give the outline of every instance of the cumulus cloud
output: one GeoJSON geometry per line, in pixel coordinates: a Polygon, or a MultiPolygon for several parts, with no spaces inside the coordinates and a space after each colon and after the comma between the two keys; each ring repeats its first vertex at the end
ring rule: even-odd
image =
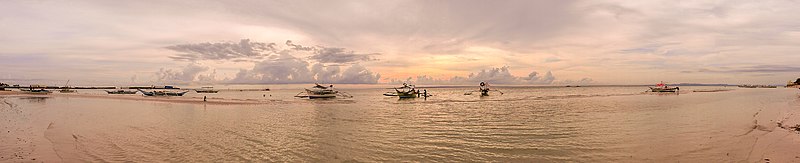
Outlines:
{"type": "Polygon", "coordinates": [[[584,83],[592,83],[591,78],[585,78],[578,81],[566,80],[560,81],[556,81],[556,77],[549,71],[542,76],[540,76],[538,72],[534,71],[527,76],[523,77],[516,76],[510,73],[508,65],[503,67],[497,68],[484,69],[476,73],[472,73],[465,77],[459,76],[455,76],[448,79],[436,79],[430,76],[425,75],[421,75],[414,78],[410,77],[402,80],[396,79],[391,79],[389,83],[404,83],[427,84],[445,85],[474,84],[481,82],[488,82],[494,84],[530,85],[542,85],[559,84],[583,82],[584,83]]]}
{"type": "MultiPolygon", "coordinates": [[[[246,38],[237,43],[226,42],[216,43],[187,44],[171,46],[166,48],[183,53],[169,57],[178,60],[202,61],[207,60],[227,60],[233,62],[255,62],[253,69],[241,69],[233,78],[224,82],[239,83],[268,83],[272,84],[289,83],[311,83],[315,82],[332,83],[376,83],[380,78],[380,74],[375,73],[354,62],[375,60],[370,57],[379,53],[360,54],[353,51],[349,51],[344,48],[319,46],[305,46],[296,44],[290,40],[285,41],[285,47],[278,46],[274,43],[264,43],[251,41],[246,38]],[[298,56],[310,56],[308,57],[296,57],[298,56]],[[343,71],[341,67],[347,67],[343,71]]],[[[209,68],[199,69],[196,64],[191,64],[182,71],[176,70],[162,70],[158,72],[159,80],[168,81],[211,82],[215,81],[216,70],[207,75],[197,75],[198,71],[205,71],[209,68]]]]}
{"type": "Polygon", "coordinates": [[[364,67],[357,64],[350,66],[343,71],[337,66],[325,66],[319,63],[309,67],[310,63],[302,59],[284,53],[273,59],[265,60],[256,64],[253,69],[247,70],[242,70],[229,82],[236,83],[258,83],[281,84],[304,83],[311,83],[315,82],[326,83],[337,83],[362,84],[377,83],[380,78],[380,74],[374,73],[364,67]]]}
{"type": "Polygon", "coordinates": [[[196,80],[200,73],[204,72],[210,69],[209,67],[198,64],[193,62],[182,68],[177,70],[173,69],[169,69],[161,68],[156,74],[158,82],[162,83],[177,84],[181,84],[190,83],[196,80]]]}

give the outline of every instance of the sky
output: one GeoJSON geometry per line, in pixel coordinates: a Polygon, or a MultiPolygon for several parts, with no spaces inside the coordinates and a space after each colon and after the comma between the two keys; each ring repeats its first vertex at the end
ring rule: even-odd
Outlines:
{"type": "Polygon", "coordinates": [[[232,1],[170,0],[153,1],[7,0],[0,2],[0,82],[58,84],[69,80],[78,85],[131,85],[244,83],[261,84],[332,83],[367,84],[381,83],[452,84],[473,84],[482,81],[498,84],[531,85],[652,84],[662,81],[676,83],[783,84],[800,76],[800,13],[800,0],[730,0],[726,1],[670,0],[631,1],[627,0],[606,0],[436,1],[423,0],[383,1],[358,1],[250,0],[232,1]]]}

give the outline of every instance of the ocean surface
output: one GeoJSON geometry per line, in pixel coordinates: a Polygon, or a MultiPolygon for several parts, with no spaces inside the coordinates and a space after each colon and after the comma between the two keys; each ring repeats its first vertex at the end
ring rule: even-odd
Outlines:
{"type": "MultiPolygon", "coordinates": [[[[169,97],[198,99],[204,96],[211,100],[237,100],[270,101],[264,104],[232,104],[176,103],[157,101],[60,96],[0,96],[0,157],[0,162],[20,160],[79,162],[225,162],[234,161],[275,162],[399,162],[411,161],[432,162],[750,162],[762,159],[753,149],[763,135],[781,128],[771,125],[800,109],[800,92],[796,89],[743,89],[727,87],[681,87],[681,93],[646,93],[647,87],[494,87],[504,93],[484,97],[463,94],[478,87],[446,87],[422,88],[434,96],[428,98],[402,99],[381,95],[391,86],[377,85],[364,86],[350,85],[335,86],[355,97],[324,100],[293,98],[305,85],[266,86],[258,85],[217,86],[222,92],[215,94],[198,94],[191,92],[184,97],[169,97]],[[245,88],[271,88],[271,91],[236,91],[245,88]],[[694,90],[730,90],[718,92],[694,92],[694,90]]],[[[98,90],[77,90],[82,94],[105,94],[98,90]]]]}

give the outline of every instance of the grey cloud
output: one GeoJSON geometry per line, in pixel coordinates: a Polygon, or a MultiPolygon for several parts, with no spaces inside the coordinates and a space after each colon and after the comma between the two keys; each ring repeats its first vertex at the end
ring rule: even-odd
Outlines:
{"type": "Polygon", "coordinates": [[[308,51],[312,51],[316,49],[317,48],[312,47],[308,47],[296,44],[295,44],[290,40],[288,40],[284,43],[288,46],[292,47],[293,50],[308,51]]]}
{"type": "Polygon", "coordinates": [[[371,84],[376,83],[380,78],[380,74],[374,73],[364,67],[357,64],[351,66],[343,71],[337,66],[325,66],[319,63],[309,67],[309,62],[285,53],[276,58],[263,61],[256,64],[252,70],[242,70],[236,74],[235,78],[229,81],[233,83],[251,83],[274,84],[314,83],[312,82],[331,83],[364,84],[371,84]]]}
{"type": "Polygon", "coordinates": [[[555,78],[552,73],[553,72],[548,71],[544,76],[540,76],[539,77],[538,72],[531,72],[528,76],[527,78],[523,78],[521,79],[528,82],[526,83],[543,84],[552,84],[555,79],[555,78]]]}
{"type": "Polygon", "coordinates": [[[309,58],[317,61],[321,63],[336,63],[334,64],[351,63],[361,61],[366,61],[375,60],[370,56],[375,55],[379,55],[379,53],[362,54],[358,54],[354,51],[348,51],[344,48],[329,47],[319,46],[313,47],[294,44],[291,40],[287,40],[285,44],[291,47],[292,50],[305,51],[310,51],[314,54],[309,58]]]}
{"type": "Polygon", "coordinates": [[[558,62],[562,61],[562,59],[555,57],[549,57],[545,59],[544,62],[547,63],[551,63],[558,62]]]}
{"type": "Polygon", "coordinates": [[[249,39],[243,39],[238,42],[203,43],[175,45],[166,47],[168,49],[182,53],[169,57],[175,60],[187,60],[191,61],[200,60],[223,60],[247,58],[262,58],[273,53],[276,49],[276,44],[270,43],[251,42],[249,39]]]}
{"type": "Polygon", "coordinates": [[[374,60],[370,55],[378,55],[378,53],[366,54],[357,54],[353,51],[347,51],[343,48],[323,48],[316,51],[314,55],[309,58],[317,61],[321,63],[351,63],[361,61],[367,61],[374,60]]]}
{"type": "Polygon", "coordinates": [[[375,60],[371,56],[380,54],[376,53],[361,54],[354,51],[349,51],[344,48],[317,46],[313,47],[296,44],[289,40],[285,41],[285,45],[289,47],[288,49],[281,48],[274,43],[268,43],[254,42],[247,39],[243,39],[237,43],[228,42],[212,43],[186,44],[169,46],[165,48],[182,53],[168,57],[177,60],[185,60],[189,61],[206,60],[231,60],[235,62],[245,62],[258,61],[267,58],[274,59],[276,53],[303,52],[309,52],[313,54],[309,58],[320,63],[343,64],[348,64],[361,61],[368,61],[375,60]]]}

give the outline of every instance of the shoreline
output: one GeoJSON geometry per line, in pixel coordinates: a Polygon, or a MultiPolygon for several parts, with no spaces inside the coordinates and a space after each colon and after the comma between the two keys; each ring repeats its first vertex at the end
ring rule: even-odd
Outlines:
{"type": "Polygon", "coordinates": [[[138,95],[104,95],[82,94],[63,94],[59,93],[43,94],[31,94],[22,92],[10,91],[0,91],[0,96],[9,97],[69,97],[82,98],[105,99],[125,100],[140,101],[147,101],[158,102],[173,103],[196,104],[228,105],[255,105],[268,104],[285,103],[285,101],[279,100],[248,100],[230,99],[212,98],[208,98],[207,101],[203,101],[203,99],[198,97],[188,98],[156,97],[151,97],[138,95]]]}

